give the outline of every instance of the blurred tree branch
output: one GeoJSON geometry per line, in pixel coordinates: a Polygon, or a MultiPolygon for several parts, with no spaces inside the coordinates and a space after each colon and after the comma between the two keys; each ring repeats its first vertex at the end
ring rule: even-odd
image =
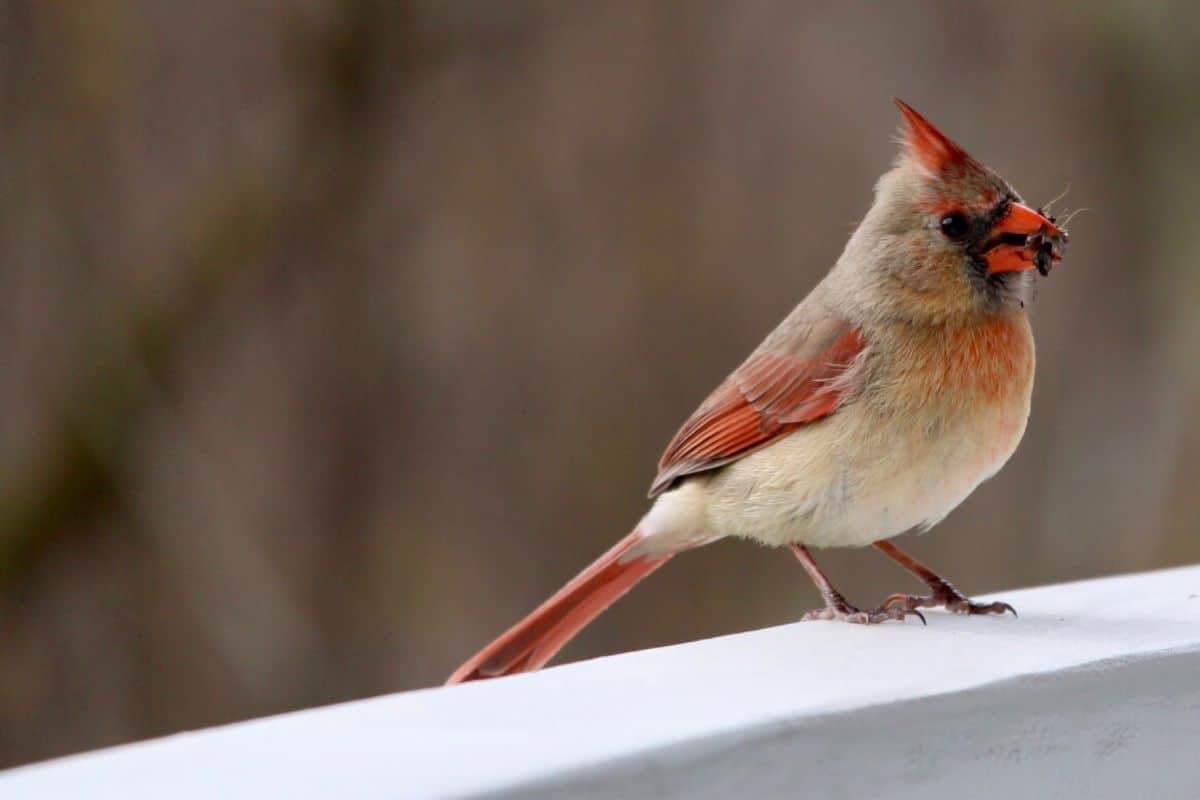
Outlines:
{"type": "Polygon", "coordinates": [[[300,241],[344,236],[371,159],[370,137],[382,65],[391,62],[402,76],[427,68],[437,50],[418,46],[409,4],[347,1],[339,5],[333,18],[316,21],[293,18],[286,37],[299,95],[310,100],[301,106],[291,161],[276,175],[233,170],[210,188],[217,200],[197,212],[201,222],[179,249],[184,278],[165,299],[145,298],[122,317],[106,320],[88,333],[86,371],[60,411],[55,433],[34,467],[24,472],[17,483],[0,487],[0,589],[31,569],[61,536],[95,531],[94,522],[119,506],[119,478],[151,409],[163,399],[160,390],[182,345],[210,322],[212,313],[238,275],[262,283],[286,278],[289,260],[272,251],[283,228],[308,232],[300,241]]]}
{"type": "Polygon", "coordinates": [[[90,523],[112,510],[117,502],[118,477],[150,409],[158,399],[152,387],[167,372],[181,342],[205,322],[233,275],[266,253],[277,212],[269,197],[249,187],[228,189],[224,208],[214,212],[198,237],[184,283],[177,287],[171,302],[136,307],[127,318],[111,322],[95,335],[87,350],[89,368],[59,414],[58,431],[35,467],[25,473],[20,484],[4,486],[0,499],[0,587],[27,571],[61,534],[91,531],[90,523]]]}

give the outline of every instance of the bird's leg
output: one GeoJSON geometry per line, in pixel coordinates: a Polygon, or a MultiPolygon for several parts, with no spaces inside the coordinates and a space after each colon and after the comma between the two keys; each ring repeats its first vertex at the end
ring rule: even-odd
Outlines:
{"type": "Polygon", "coordinates": [[[910,615],[918,617],[924,623],[924,616],[914,607],[908,607],[902,604],[885,605],[871,611],[862,611],[848,603],[844,596],[835,588],[817,564],[806,547],[799,544],[793,544],[789,546],[819,590],[825,603],[825,607],[804,613],[802,621],[819,620],[837,620],[860,624],[873,624],[893,619],[901,620],[910,615]]]}
{"type": "Polygon", "coordinates": [[[930,588],[931,594],[927,596],[919,596],[903,594],[895,594],[886,599],[882,607],[898,606],[913,609],[924,607],[943,607],[955,614],[1002,614],[1010,611],[1015,617],[1017,613],[1009,603],[997,602],[983,604],[972,602],[948,581],[893,544],[887,541],[877,541],[874,546],[916,576],[930,588]]]}

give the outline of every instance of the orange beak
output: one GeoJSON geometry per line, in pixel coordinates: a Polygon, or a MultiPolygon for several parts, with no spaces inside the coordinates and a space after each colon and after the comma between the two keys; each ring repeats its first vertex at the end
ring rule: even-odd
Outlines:
{"type": "Polygon", "coordinates": [[[988,273],[993,274],[1024,270],[1036,267],[1043,275],[1047,273],[1051,265],[1061,261],[1063,250],[1068,240],[1067,233],[1042,214],[1020,203],[1013,202],[1009,211],[992,229],[992,234],[985,252],[988,273]]]}

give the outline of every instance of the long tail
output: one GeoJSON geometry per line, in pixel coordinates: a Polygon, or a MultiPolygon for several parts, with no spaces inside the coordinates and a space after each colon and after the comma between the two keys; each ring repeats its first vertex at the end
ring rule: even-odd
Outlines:
{"type": "Polygon", "coordinates": [[[582,629],[642,579],[666,562],[674,553],[656,553],[652,555],[630,555],[631,549],[644,538],[639,530],[634,530],[535,610],[457,669],[447,681],[448,685],[536,670],[545,664],[582,629]]]}

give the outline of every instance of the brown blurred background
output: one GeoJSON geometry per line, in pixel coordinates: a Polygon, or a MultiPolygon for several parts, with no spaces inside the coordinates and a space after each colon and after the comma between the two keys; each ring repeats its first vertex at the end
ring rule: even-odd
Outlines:
{"type": "MultiPolygon", "coordinates": [[[[1024,0],[973,8],[961,3],[635,2],[446,2],[9,0],[0,16],[0,766],[283,710],[436,684],[471,651],[527,611],[636,522],[659,451],[688,412],[831,266],[893,155],[894,95],[905,97],[1038,204],[1071,187],[1057,209],[1079,208],[1069,260],[1042,284],[1034,313],[1040,365],[1029,433],[1011,464],[913,549],[973,592],[1200,561],[1200,264],[1200,100],[1200,10],[1128,0],[1060,5],[1024,0]]],[[[790,556],[725,542],[675,561],[605,616],[563,654],[571,660],[790,621],[819,599],[790,556]]],[[[823,560],[849,596],[867,603],[915,584],[874,552],[836,552],[823,560]]]]}

